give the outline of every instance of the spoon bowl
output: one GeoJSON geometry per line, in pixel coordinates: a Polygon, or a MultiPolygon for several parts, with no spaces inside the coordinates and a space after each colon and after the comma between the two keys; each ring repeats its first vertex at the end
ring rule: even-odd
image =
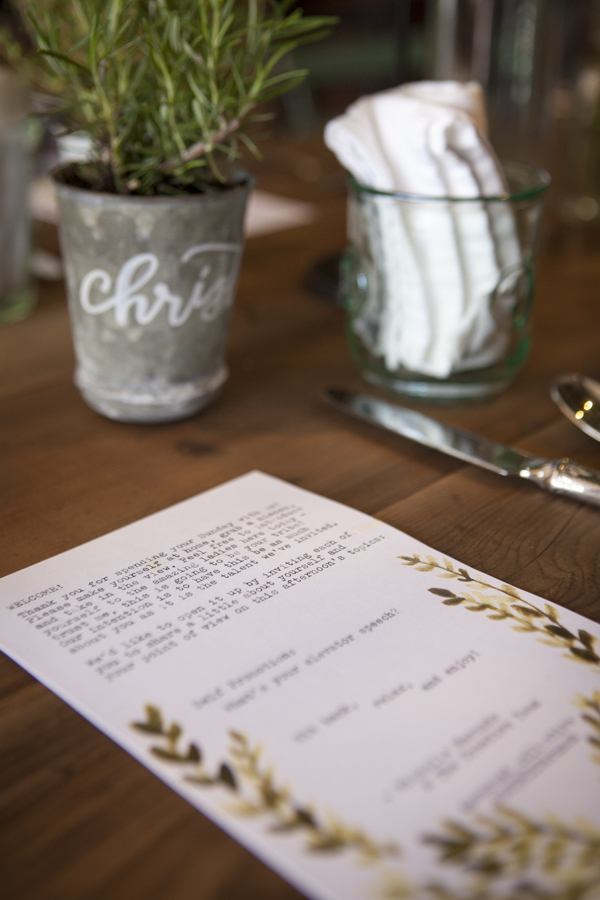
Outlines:
{"type": "Polygon", "coordinates": [[[570,373],[558,376],[553,380],[550,393],[552,398],[566,417],[592,438],[600,442],[600,383],[579,373],[570,373]]]}

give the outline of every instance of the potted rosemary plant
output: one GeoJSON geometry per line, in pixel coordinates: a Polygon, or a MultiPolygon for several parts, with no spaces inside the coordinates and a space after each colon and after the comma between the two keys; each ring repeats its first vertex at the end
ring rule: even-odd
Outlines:
{"type": "MultiPolygon", "coordinates": [[[[100,413],[122,421],[149,422],[169,421],[191,415],[211,401],[226,379],[225,352],[229,320],[242,248],[244,210],[253,178],[234,166],[242,145],[257,153],[249,132],[265,115],[257,106],[297,85],[308,73],[285,68],[284,57],[298,45],[324,37],[334,18],[307,16],[292,8],[293,0],[20,0],[19,5],[45,73],[27,56],[20,66],[41,88],[59,95],[61,116],[68,132],[85,131],[94,149],[88,161],[63,167],[53,173],[60,207],[60,231],[77,362],[75,381],[87,403],[100,413]]],[[[4,35],[5,55],[14,61],[15,49],[4,35]]]]}

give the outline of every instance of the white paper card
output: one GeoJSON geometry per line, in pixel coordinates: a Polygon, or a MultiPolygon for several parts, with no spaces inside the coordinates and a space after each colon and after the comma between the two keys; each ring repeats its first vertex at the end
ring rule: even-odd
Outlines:
{"type": "Polygon", "coordinates": [[[600,886],[600,628],[585,618],[460,565],[380,521],[260,473],[251,473],[101,538],[0,580],[1,648],[136,757],[153,772],[309,896],[325,900],[384,897],[491,898],[596,897],[600,886]]]}

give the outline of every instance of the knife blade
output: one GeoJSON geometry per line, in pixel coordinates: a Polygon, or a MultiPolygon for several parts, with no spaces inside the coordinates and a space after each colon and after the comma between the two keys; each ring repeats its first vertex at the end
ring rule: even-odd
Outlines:
{"type": "Polygon", "coordinates": [[[329,388],[325,395],[326,400],[336,408],[351,415],[434,449],[502,475],[524,478],[552,493],[560,494],[585,503],[600,507],[600,472],[581,466],[567,458],[550,460],[532,455],[498,443],[465,430],[438,421],[417,411],[367,395],[340,388],[329,388]]]}

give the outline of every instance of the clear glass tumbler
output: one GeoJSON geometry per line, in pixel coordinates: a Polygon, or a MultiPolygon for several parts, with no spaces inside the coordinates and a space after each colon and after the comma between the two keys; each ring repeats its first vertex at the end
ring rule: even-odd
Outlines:
{"type": "Polygon", "coordinates": [[[352,356],[367,380],[396,392],[434,401],[453,401],[494,395],[507,387],[527,357],[530,345],[529,321],[534,289],[534,256],[544,194],[550,180],[546,172],[526,164],[503,163],[509,191],[499,196],[456,199],[380,192],[350,180],[348,228],[349,245],[342,261],[342,292],[347,315],[347,335],[352,356]]]}
{"type": "Polygon", "coordinates": [[[0,325],[16,322],[26,317],[34,308],[36,297],[29,269],[29,262],[31,238],[31,216],[29,206],[29,192],[33,169],[31,131],[28,124],[29,99],[23,89],[17,76],[7,69],[0,68],[0,325]]]}

